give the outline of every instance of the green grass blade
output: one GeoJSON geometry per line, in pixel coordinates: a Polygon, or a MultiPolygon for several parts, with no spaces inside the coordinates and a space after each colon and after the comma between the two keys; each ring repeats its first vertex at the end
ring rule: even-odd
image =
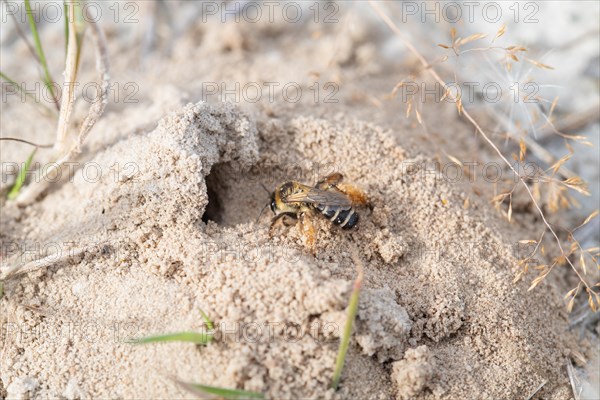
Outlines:
{"type": "Polygon", "coordinates": [[[82,52],[83,39],[85,35],[85,30],[86,24],[85,20],[83,16],[83,12],[81,3],[77,2],[75,4],[75,13],[74,26],[75,28],[77,48],[76,67],[76,71],[78,71],[82,52]]]}
{"type": "Polygon", "coordinates": [[[205,313],[201,310],[200,311],[200,312],[207,327],[210,331],[214,331],[214,327],[213,323],[205,313]]]}
{"type": "Polygon", "coordinates": [[[264,395],[260,393],[250,391],[224,388],[193,383],[189,383],[180,381],[175,381],[187,390],[192,393],[203,396],[210,395],[219,396],[220,398],[232,400],[253,399],[265,399],[264,395]]]}
{"type": "Polygon", "coordinates": [[[128,340],[127,343],[138,344],[156,343],[167,342],[188,342],[200,345],[206,345],[211,341],[213,337],[212,333],[184,332],[178,332],[176,333],[167,334],[161,335],[151,336],[135,339],[128,340]]]}
{"type": "MultiPolygon", "coordinates": [[[[82,45],[86,27],[82,9],[82,5],[77,1],[74,5],[74,11],[73,24],[74,28],[77,47],[76,70],[77,71],[79,67],[81,54],[82,45]]],[[[65,23],[64,29],[65,37],[65,60],[66,60],[68,51],[69,39],[69,31],[70,27],[69,18],[69,8],[65,0],[63,7],[64,7],[65,23]]]]}
{"type": "Polygon", "coordinates": [[[24,92],[22,87],[17,82],[0,71],[0,78],[1,78],[10,83],[14,85],[19,91],[20,92],[24,93],[26,97],[27,97],[35,102],[35,97],[29,93],[28,92],[24,92]]]}
{"type": "Polygon", "coordinates": [[[69,32],[69,20],[68,15],[69,15],[66,1],[64,1],[63,6],[64,15],[64,19],[65,25],[64,23],[65,41],[65,61],[66,59],[68,50],[69,32]]]}
{"type": "Polygon", "coordinates": [[[22,93],[35,104],[40,106],[43,110],[43,114],[53,116],[57,116],[56,111],[52,110],[42,103],[37,101],[35,97],[31,94],[23,90],[23,88],[14,80],[9,77],[5,74],[0,71],[0,78],[14,85],[18,90],[18,91],[22,93]]]}
{"type": "Polygon", "coordinates": [[[20,24],[15,14],[11,12],[11,16],[13,20],[15,28],[18,34],[24,42],[28,48],[28,49],[37,62],[39,62],[39,59],[33,46],[27,38],[27,37],[21,29],[20,24]]]}
{"type": "Polygon", "coordinates": [[[35,49],[38,56],[40,62],[44,71],[44,75],[43,80],[45,84],[49,90],[54,100],[56,105],[58,106],[57,98],[52,84],[54,82],[51,78],[46,59],[43,50],[37,28],[34,18],[29,0],[24,0],[26,12],[27,17],[32,34],[34,39],[35,49]]]}
{"type": "Polygon", "coordinates": [[[30,155],[26,161],[22,169],[20,170],[15,183],[8,194],[8,199],[12,200],[16,198],[19,194],[20,190],[26,179],[27,173],[32,162],[34,156],[38,148],[35,148],[30,155]]]}
{"type": "Polygon", "coordinates": [[[353,323],[356,317],[358,309],[359,297],[363,276],[361,270],[355,282],[348,307],[348,313],[347,318],[336,361],[335,370],[333,375],[331,387],[336,390],[339,384],[344,364],[347,351],[349,346],[350,338],[352,331],[353,323]]]}

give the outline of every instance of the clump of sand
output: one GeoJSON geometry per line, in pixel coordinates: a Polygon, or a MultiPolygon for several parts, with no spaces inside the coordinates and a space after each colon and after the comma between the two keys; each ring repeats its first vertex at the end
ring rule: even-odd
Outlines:
{"type": "Polygon", "coordinates": [[[432,362],[432,357],[427,346],[425,345],[414,348],[408,350],[404,359],[393,363],[392,379],[397,388],[397,397],[401,399],[406,398],[414,398],[424,390],[428,383],[434,379],[435,368],[432,362]]]}

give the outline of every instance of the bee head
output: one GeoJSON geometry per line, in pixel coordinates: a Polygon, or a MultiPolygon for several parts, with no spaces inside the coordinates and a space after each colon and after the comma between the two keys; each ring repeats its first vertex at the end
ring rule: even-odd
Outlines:
{"type": "MultiPolygon", "coordinates": [[[[269,201],[263,208],[260,213],[262,216],[262,213],[267,206],[269,206],[272,211],[272,212],[276,214],[277,209],[277,205],[275,197],[275,190],[274,192],[270,192],[262,183],[261,185],[266,192],[269,193],[270,197],[269,201]]],[[[260,219],[260,214],[259,216],[260,219]]]]}

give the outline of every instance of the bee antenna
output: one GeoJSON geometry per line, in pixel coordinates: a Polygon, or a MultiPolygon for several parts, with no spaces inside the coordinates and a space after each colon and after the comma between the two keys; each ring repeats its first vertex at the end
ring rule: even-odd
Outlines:
{"type": "Polygon", "coordinates": [[[271,193],[263,183],[260,183],[260,184],[265,191],[270,195],[271,193]]]}
{"type": "Polygon", "coordinates": [[[262,214],[267,207],[268,205],[269,207],[269,203],[266,203],[261,210],[259,215],[255,223],[256,225],[260,219],[260,218],[262,215],[262,214]]]}
{"type": "MultiPolygon", "coordinates": [[[[261,210],[259,215],[255,223],[256,224],[257,224],[264,211],[270,204],[270,202],[267,202],[263,207],[261,210]]],[[[262,183],[260,183],[261,187],[270,195],[271,195],[271,191],[269,191],[267,187],[262,183]]]]}

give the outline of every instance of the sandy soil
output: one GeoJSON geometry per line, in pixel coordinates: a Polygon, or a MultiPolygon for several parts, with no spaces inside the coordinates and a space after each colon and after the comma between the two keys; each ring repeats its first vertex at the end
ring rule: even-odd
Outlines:
{"type": "MultiPolygon", "coordinates": [[[[27,257],[60,253],[61,261],[6,282],[0,321],[3,326],[0,384],[9,398],[193,398],[171,379],[263,392],[273,399],[314,398],[524,399],[546,381],[537,398],[562,399],[571,397],[565,361],[575,352],[592,357],[593,337],[571,333],[561,295],[570,287],[559,272],[528,294],[529,279],[514,284],[516,241],[533,237],[533,215],[522,209],[511,224],[487,203],[493,188],[474,191],[470,184],[450,182],[432,168],[438,149],[470,159],[482,149],[469,128],[460,122],[452,105],[423,106],[430,128],[427,132],[406,120],[398,102],[380,100],[391,90],[390,77],[400,77],[414,66],[411,60],[373,62],[381,32],[357,23],[348,27],[289,26],[284,24],[229,25],[218,34],[209,23],[187,31],[172,45],[148,54],[132,51],[129,43],[114,39],[123,32],[107,25],[113,81],[138,83],[137,104],[111,103],[86,145],[72,179],[56,185],[34,204],[23,208],[4,201],[0,226],[2,244],[34,249],[27,257]],[[344,233],[323,219],[317,219],[317,256],[305,250],[298,226],[282,227],[269,237],[269,212],[257,218],[268,197],[261,184],[270,189],[287,178],[309,183],[336,170],[368,193],[373,208],[360,209],[359,229],[344,233]],[[222,102],[215,95],[202,102],[203,82],[298,82],[305,91],[299,102],[262,98],[257,102],[222,102]],[[365,278],[356,325],[339,391],[329,388],[351,286],[357,270],[351,253],[358,252],[364,265],[365,278]],[[126,339],[167,332],[204,329],[200,309],[215,322],[218,337],[206,347],[174,343],[140,346],[125,343],[126,339]],[[308,88],[314,83],[337,82],[336,103],[325,103],[323,85],[318,102],[308,88]]],[[[4,106],[16,118],[2,119],[3,132],[17,132],[32,140],[49,142],[48,122],[30,118],[31,105],[14,102],[4,106]]],[[[21,144],[3,143],[2,159],[19,160],[28,154],[21,144]]],[[[83,61],[83,77],[93,77],[92,60],[83,61]]],[[[80,103],[74,118],[81,120],[87,110],[80,103]]],[[[26,53],[17,41],[14,54],[26,53]]],[[[42,151],[39,159],[46,162],[51,155],[42,151]]],[[[60,31],[52,39],[60,44],[60,31]]]]}

